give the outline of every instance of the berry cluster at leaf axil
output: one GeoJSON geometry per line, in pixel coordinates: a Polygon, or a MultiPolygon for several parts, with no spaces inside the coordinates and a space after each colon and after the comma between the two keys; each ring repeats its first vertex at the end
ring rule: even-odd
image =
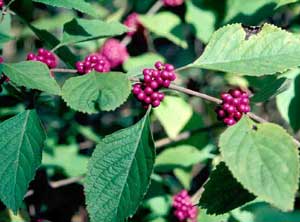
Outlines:
{"type": "Polygon", "coordinates": [[[174,7],[179,6],[183,4],[184,0],[162,0],[165,6],[167,6],[174,7]]]}
{"type": "Polygon", "coordinates": [[[178,218],[179,221],[190,222],[197,222],[198,210],[197,206],[194,206],[188,193],[186,190],[183,190],[177,194],[173,197],[173,206],[175,209],[174,214],[176,218],[178,218]]]}
{"type": "Polygon", "coordinates": [[[216,108],[216,111],[218,119],[223,121],[226,125],[230,126],[235,124],[237,122],[242,118],[243,114],[250,112],[249,96],[248,93],[240,89],[232,89],[227,92],[228,93],[223,93],[221,94],[222,104],[216,108]]]}
{"type": "Polygon", "coordinates": [[[164,93],[159,91],[160,89],[169,87],[172,81],[176,80],[176,76],[174,66],[170,64],[165,64],[159,61],[155,63],[155,69],[148,69],[148,68],[143,70],[143,75],[144,77],[142,82],[134,84],[132,91],[136,98],[141,101],[146,109],[151,105],[154,107],[158,107],[164,98],[164,93]]]}
{"type": "Polygon", "coordinates": [[[89,55],[83,60],[85,61],[80,61],[76,63],[76,68],[79,74],[85,74],[90,72],[94,70],[98,72],[109,72],[111,68],[109,61],[105,57],[100,54],[96,53],[89,55]]]}
{"type": "Polygon", "coordinates": [[[27,60],[30,61],[39,61],[47,65],[50,69],[55,68],[56,68],[58,64],[58,60],[55,54],[50,51],[47,50],[43,48],[39,48],[37,54],[31,53],[30,52],[27,56],[27,60]]]}

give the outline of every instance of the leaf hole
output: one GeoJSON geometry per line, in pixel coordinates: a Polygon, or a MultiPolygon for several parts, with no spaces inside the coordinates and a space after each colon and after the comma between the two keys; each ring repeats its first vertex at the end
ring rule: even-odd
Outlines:
{"type": "Polygon", "coordinates": [[[252,35],[256,35],[262,30],[263,26],[264,25],[260,26],[249,26],[242,24],[242,28],[243,28],[246,34],[245,39],[245,40],[249,40],[249,39],[252,35]]]}
{"type": "Polygon", "coordinates": [[[254,131],[257,131],[258,129],[256,125],[253,125],[252,128],[254,131]]]}

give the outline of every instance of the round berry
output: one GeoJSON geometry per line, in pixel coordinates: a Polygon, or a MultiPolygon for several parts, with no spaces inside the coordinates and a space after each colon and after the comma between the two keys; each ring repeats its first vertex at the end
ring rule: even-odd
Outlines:
{"type": "Polygon", "coordinates": [[[173,72],[175,70],[174,66],[170,64],[166,64],[165,66],[165,70],[169,72],[173,72]]]}
{"type": "Polygon", "coordinates": [[[169,87],[171,83],[170,80],[164,80],[163,85],[162,83],[163,87],[168,88],[169,87]]]}
{"type": "Polygon", "coordinates": [[[152,80],[150,83],[150,87],[155,90],[156,89],[160,86],[159,85],[155,80],[152,80]]]}
{"type": "Polygon", "coordinates": [[[126,26],[131,30],[127,32],[128,37],[129,36],[133,36],[140,28],[143,28],[139,20],[139,15],[137,13],[133,13],[129,15],[124,22],[125,27],[126,26]]]}
{"type": "Polygon", "coordinates": [[[164,65],[161,61],[157,61],[155,64],[155,68],[159,70],[163,70],[164,69],[164,65]]]}
{"type": "Polygon", "coordinates": [[[179,6],[183,4],[184,0],[163,0],[163,2],[165,6],[174,7],[179,6]]]}
{"type": "Polygon", "coordinates": [[[144,92],[140,92],[137,96],[137,98],[141,101],[143,101],[145,99],[146,95],[144,92]]]}
{"type": "Polygon", "coordinates": [[[147,104],[151,104],[152,100],[151,97],[147,96],[149,97],[145,97],[144,102],[147,104]]]}
{"type": "Polygon", "coordinates": [[[160,92],[158,92],[157,100],[158,98],[161,102],[163,100],[165,96],[164,93],[160,92]]]}
{"type": "Polygon", "coordinates": [[[144,91],[147,95],[151,95],[153,93],[153,89],[150,87],[146,87],[144,90],[144,91]]]}
{"type": "Polygon", "coordinates": [[[160,100],[154,100],[152,103],[153,108],[154,107],[158,107],[160,104],[160,100]]]}

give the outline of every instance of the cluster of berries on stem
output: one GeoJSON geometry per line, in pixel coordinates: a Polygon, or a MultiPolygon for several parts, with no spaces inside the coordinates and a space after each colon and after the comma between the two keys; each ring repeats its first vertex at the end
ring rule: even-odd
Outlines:
{"type": "Polygon", "coordinates": [[[32,53],[28,53],[27,58],[28,61],[39,61],[47,65],[50,69],[55,68],[56,68],[58,64],[58,60],[55,54],[50,51],[47,50],[43,48],[39,48],[37,54],[32,53]]]}
{"type": "Polygon", "coordinates": [[[188,193],[186,190],[183,190],[177,194],[173,197],[173,206],[175,209],[174,213],[175,217],[177,217],[179,221],[182,221],[187,222],[185,221],[193,222],[197,222],[198,210],[197,206],[194,206],[188,193]]]}
{"type": "Polygon", "coordinates": [[[179,6],[183,4],[184,0],[162,0],[165,6],[167,6],[174,7],[179,6]]]}
{"type": "Polygon", "coordinates": [[[176,76],[174,66],[170,64],[165,64],[159,61],[155,63],[155,69],[148,69],[148,68],[143,70],[143,75],[144,77],[142,82],[134,84],[132,91],[136,98],[141,101],[146,109],[151,105],[154,107],[158,107],[164,98],[164,93],[159,91],[162,88],[167,88],[170,86],[171,82],[175,80],[176,76]]]}
{"type": "Polygon", "coordinates": [[[100,54],[95,53],[85,57],[84,61],[80,61],[76,63],[76,68],[79,74],[85,74],[90,72],[94,70],[98,72],[109,72],[111,68],[110,64],[106,58],[100,54]]]}
{"type": "Polygon", "coordinates": [[[223,93],[221,94],[222,104],[216,108],[215,112],[216,111],[218,119],[223,121],[226,125],[230,126],[235,124],[237,122],[242,118],[243,114],[250,112],[249,96],[248,93],[242,90],[237,88],[238,89],[230,89],[227,93],[223,93]]]}

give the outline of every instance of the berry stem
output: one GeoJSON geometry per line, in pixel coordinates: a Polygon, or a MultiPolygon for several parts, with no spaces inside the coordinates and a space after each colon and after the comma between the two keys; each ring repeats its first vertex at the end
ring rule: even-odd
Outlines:
{"type": "Polygon", "coordinates": [[[156,149],[160,149],[173,143],[179,142],[183,140],[185,140],[189,138],[193,135],[197,133],[205,132],[210,131],[211,131],[214,129],[224,126],[223,124],[219,123],[206,127],[204,127],[188,131],[183,132],[179,134],[174,138],[171,138],[167,137],[156,141],[155,144],[156,149]]]}
{"type": "Polygon", "coordinates": [[[65,73],[77,73],[77,70],[75,69],[68,69],[58,68],[54,68],[56,69],[51,69],[52,72],[65,73]]]}
{"type": "Polygon", "coordinates": [[[206,94],[194,91],[177,85],[173,84],[171,84],[169,88],[186,94],[202,98],[202,99],[210,101],[215,103],[219,104],[223,103],[221,102],[223,101],[215,97],[210,96],[206,94]]]}
{"type": "Polygon", "coordinates": [[[163,4],[162,0],[158,0],[149,10],[146,14],[147,15],[152,15],[159,11],[163,6],[163,4]]]}

